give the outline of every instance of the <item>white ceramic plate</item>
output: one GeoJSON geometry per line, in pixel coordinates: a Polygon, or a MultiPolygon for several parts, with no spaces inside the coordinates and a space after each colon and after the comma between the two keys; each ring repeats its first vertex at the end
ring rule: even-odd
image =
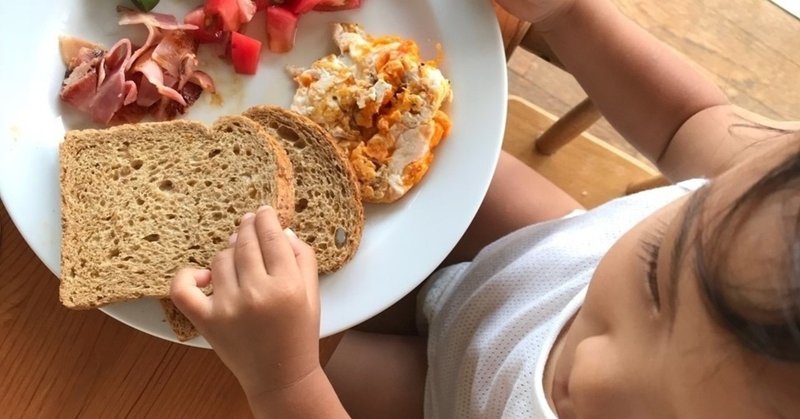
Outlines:
{"type": "MultiPolygon", "coordinates": [[[[418,40],[424,58],[436,57],[436,43],[442,43],[444,54],[443,74],[452,80],[455,99],[449,110],[454,124],[452,133],[439,148],[429,174],[407,197],[392,205],[367,207],[364,235],[356,257],[341,270],[321,279],[322,337],[342,331],[382,311],[416,287],[436,268],[466,230],[486,191],[500,152],[506,116],[507,81],[503,49],[499,28],[489,0],[365,0],[360,10],[331,13],[314,12],[302,17],[294,50],[290,54],[278,55],[263,51],[259,73],[253,77],[236,77],[230,67],[212,58],[203,60],[204,67],[213,75],[225,103],[212,106],[206,94],[185,117],[210,122],[220,115],[238,112],[252,105],[266,103],[289,106],[295,86],[284,70],[286,64],[305,66],[324,55],[336,52],[331,37],[331,23],[345,21],[359,23],[372,35],[395,34],[418,40]]],[[[58,146],[66,129],[88,127],[87,119],[59,102],[57,95],[65,71],[58,52],[58,35],[70,34],[110,46],[123,35],[142,40],[146,32],[143,27],[119,28],[113,0],[27,0],[0,3],[0,14],[5,22],[0,32],[0,197],[25,240],[53,273],[59,276],[60,216],[58,173],[58,146]]],[[[175,342],[156,301],[144,300],[107,306],[102,311],[136,329],[175,342]]],[[[156,11],[181,15],[202,0],[162,0],[156,11]]],[[[259,14],[247,32],[262,38],[264,16],[259,14]]],[[[208,348],[206,341],[198,337],[187,344],[208,348]]]]}

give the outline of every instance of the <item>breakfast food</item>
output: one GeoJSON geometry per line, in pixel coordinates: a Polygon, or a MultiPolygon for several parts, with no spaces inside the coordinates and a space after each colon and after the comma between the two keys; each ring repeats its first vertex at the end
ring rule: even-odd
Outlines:
{"type": "Polygon", "coordinates": [[[179,24],[173,16],[156,13],[141,13],[120,7],[120,25],[145,25],[149,34],[141,46],[135,48],[129,38],[122,38],[108,50],[98,45],[79,38],[64,36],[59,39],[62,60],[67,68],[59,95],[60,99],[89,115],[94,122],[105,125],[129,122],[138,122],[149,114],[156,120],[170,120],[183,113],[199,98],[203,91],[215,92],[215,86],[208,74],[198,70],[197,44],[187,31],[197,29],[195,25],[179,24]]]}
{"type": "Polygon", "coordinates": [[[433,150],[450,131],[451,121],[441,107],[452,99],[450,84],[438,68],[437,61],[421,61],[418,45],[414,41],[392,36],[372,37],[355,24],[335,24],[334,39],[341,51],[341,55],[329,55],[318,60],[306,69],[290,69],[298,85],[291,109],[308,117],[329,131],[353,165],[364,201],[386,203],[399,199],[425,175],[433,159],[433,150]]]}
{"type": "Polygon", "coordinates": [[[179,341],[184,342],[199,336],[199,333],[191,322],[174,304],[170,299],[162,299],[160,301],[165,317],[167,323],[179,341]]]}
{"type": "Polygon", "coordinates": [[[329,135],[319,125],[296,113],[275,106],[256,106],[242,113],[257,122],[277,139],[286,151],[293,167],[293,185],[296,198],[292,228],[300,238],[314,248],[320,273],[333,272],[350,260],[359,246],[364,222],[364,214],[357,182],[349,161],[340,154],[329,135]]]}
{"type": "Polygon", "coordinates": [[[198,27],[190,32],[198,43],[215,45],[218,50],[224,51],[223,56],[228,59],[237,73],[249,75],[257,74],[262,48],[262,41],[271,53],[287,53],[293,49],[296,37],[299,21],[302,16],[313,11],[337,11],[358,8],[361,0],[255,0],[205,0],[203,4],[190,11],[184,18],[185,23],[198,27]],[[261,19],[265,24],[266,37],[244,35],[243,31],[256,16],[258,10],[263,10],[265,19],[261,19]]]}
{"type": "Polygon", "coordinates": [[[244,116],[222,117],[210,127],[195,122],[179,121],[125,125],[102,130],[69,131],[60,148],[60,176],[62,207],[62,228],[60,301],[68,308],[85,309],[141,297],[168,297],[170,281],[177,270],[185,266],[207,267],[214,253],[227,246],[227,238],[242,214],[265,204],[276,207],[285,226],[290,224],[294,206],[291,163],[280,145],[256,123],[244,116]]]}
{"type": "MultiPolygon", "coordinates": [[[[361,239],[364,222],[364,214],[358,186],[348,160],[342,156],[330,137],[319,125],[293,112],[275,106],[256,106],[244,112],[245,116],[257,122],[277,139],[286,152],[293,167],[293,185],[295,197],[294,214],[291,227],[296,234],[314,249],[318,263],[318,269],[321,274],[337,271],[355,254],[361,239]]],[[[167,321],[179,340],[184,341],[197,336],[197,332],[187,318],[168,300],[161,300],[167,321]]]]}

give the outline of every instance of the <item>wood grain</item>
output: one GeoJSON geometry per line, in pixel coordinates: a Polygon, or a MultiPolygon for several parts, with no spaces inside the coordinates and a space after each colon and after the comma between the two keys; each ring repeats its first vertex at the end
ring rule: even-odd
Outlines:
{"type": "MultiPolygon", "coordinates": [[[[43,265],[24,241],[10,219],[4,207],[0,203],[0,418],[111,418],[124,417],[205,418],[251,418],[248,404],[235,378],[212,351],[171,343],[137,331],[96,310],[73,311],[63,308],[58,300],[58,279],[43,265]]],[[[327,359],[338,341],[339,335],[321,342],[321,357],[327,359]]]]}
{"type": "MultiPolygon", "coordinates": [[[[622,12],[692,62],[713,81],[719,85],[735,104],[774,119],[800,120],[800,49],[800,21],[767,0],[709,0],[700,2],[683,0],[664,2],[652,0],[612,0],[622,12]]],[[[572,76],[530,53],[518,48],[509,61],[509,92],[520,96],[558,116],[562,115],[582,100],[586,95],[572,76]]],[[[604,119],[590,128],[592,134],[644,160],[604,119]]]]}
{"type": "Polygon", "coordinates": [[[625,194],[629,185],[651,179],[658,172],[634,158],[587,133],[581,134],[550,157],[531,150],[530,139],[537,137],[555,121],[556,117],[536,105],[516,96],[511,96],[509,100],[507,125],[503,145],[504,150],[514,155],[564,190],[585,207],[591,208],[625,194]]]}

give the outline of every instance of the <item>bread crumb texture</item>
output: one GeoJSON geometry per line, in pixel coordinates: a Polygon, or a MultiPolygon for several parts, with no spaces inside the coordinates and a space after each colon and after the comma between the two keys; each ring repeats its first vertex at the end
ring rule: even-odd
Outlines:
{"type": "Polygon", "coordinates": [[[60,298],[65,307],[84,309],[142,297],[168,297],[170,280],[177,270],[185,266],[206,267],[215,253],[226,246],[228,236],[238,224],[241,215],[262,205],[278,205],[279,197],[294,202],[292,191],[279,190],[277,172],[287,173],[286,166],[279,169],[281,152],[256,123],[244,117],[223,117],[210,128],[200,123],[180,121],[126,125],[103,130],[68,131],[60,150],[62,214],[62,271],[60,298]]]}
{"type": "Polygon", "coordinates": [[[256,121],[278,140],[291,160],[294,176],[295,205],[292,228],[298,236],[315,250],[320,273],[332,272],[341,268],[355,253],[360,243],[364,221],[363,205],[357,181],[352,167],[328,133],[313,121],[297,113],[273,106],[256,106],[245,111],[244,115],[256,121]]]}

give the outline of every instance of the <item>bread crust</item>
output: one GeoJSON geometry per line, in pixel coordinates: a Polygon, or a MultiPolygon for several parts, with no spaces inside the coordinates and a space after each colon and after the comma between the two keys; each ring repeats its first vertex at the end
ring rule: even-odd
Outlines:
{"type": "Polygon", "coordinates": [[[60,300],[65,307],[76,309],[90,309],[116,302],[145,297],[168,297],[172,275],[182,266],[208,267],[212,256],[227,245],[227,238],[244,212],[253,211],[260,205],[272,205],[277,209],[282,222],[290,225],[294,206],[291,162],[276,140],[252,120],[239,116],[222,117],[210,127],[197,122],[177,121],[123,125],[102,130],[69,131],[59,149],[62,222],[60,300]]]}
{"type": "MultiPolygon", "coordinates": [[[[321,274],[329,273],[339,269],[353,257],[360,243],[364,222],[364,212],[358,183],[349,160],[343,155],[327,131],[309,119],[296,113],[274,106],[256,106],[245,111],[244,115],[262,125],[286,152],[294,171],[292,182],[295,195],[293,222],[291,226],[298,236],[313,247],[318,261],[318,269],[321,274]],[[328,229],[329,225],[341,225],[347,229],[346,246],[336,247],[336,232],[328,229]],[[325,194],[335,192],[335,203],[339,205],[329,205],[332,199],[325,194]],[[324,187],[316,187],[324,183],[324,187]]],[[[184,315],[168,300],[163,300],[166,320],[181,342],[198,336],[198,332],[184,315]]]]}
{"type": "Polygon", "coordinates": [[[281,107],[264,105],[249,108],[242,114],[259,123],[281,143],[296,170],[294,176],[295,204],[295,216],[292,227],[299,237],[315,248],[320,274],[338,270],[353,257],[360,243],[364,224],[364,211],[359,184],[351,163],[327,131],[307,117],[281,107]],[[345,243],[337,243],[338,227],[343,229],[346,235],[345,243]],[[335,201],[340,210],[336,211],[329,201],[335,201]],[[318,187],[321,180],[329,181],[324,187],[318,187]],[[320,159],[319,164],[309,164],[315,158],[320,159]]]}

